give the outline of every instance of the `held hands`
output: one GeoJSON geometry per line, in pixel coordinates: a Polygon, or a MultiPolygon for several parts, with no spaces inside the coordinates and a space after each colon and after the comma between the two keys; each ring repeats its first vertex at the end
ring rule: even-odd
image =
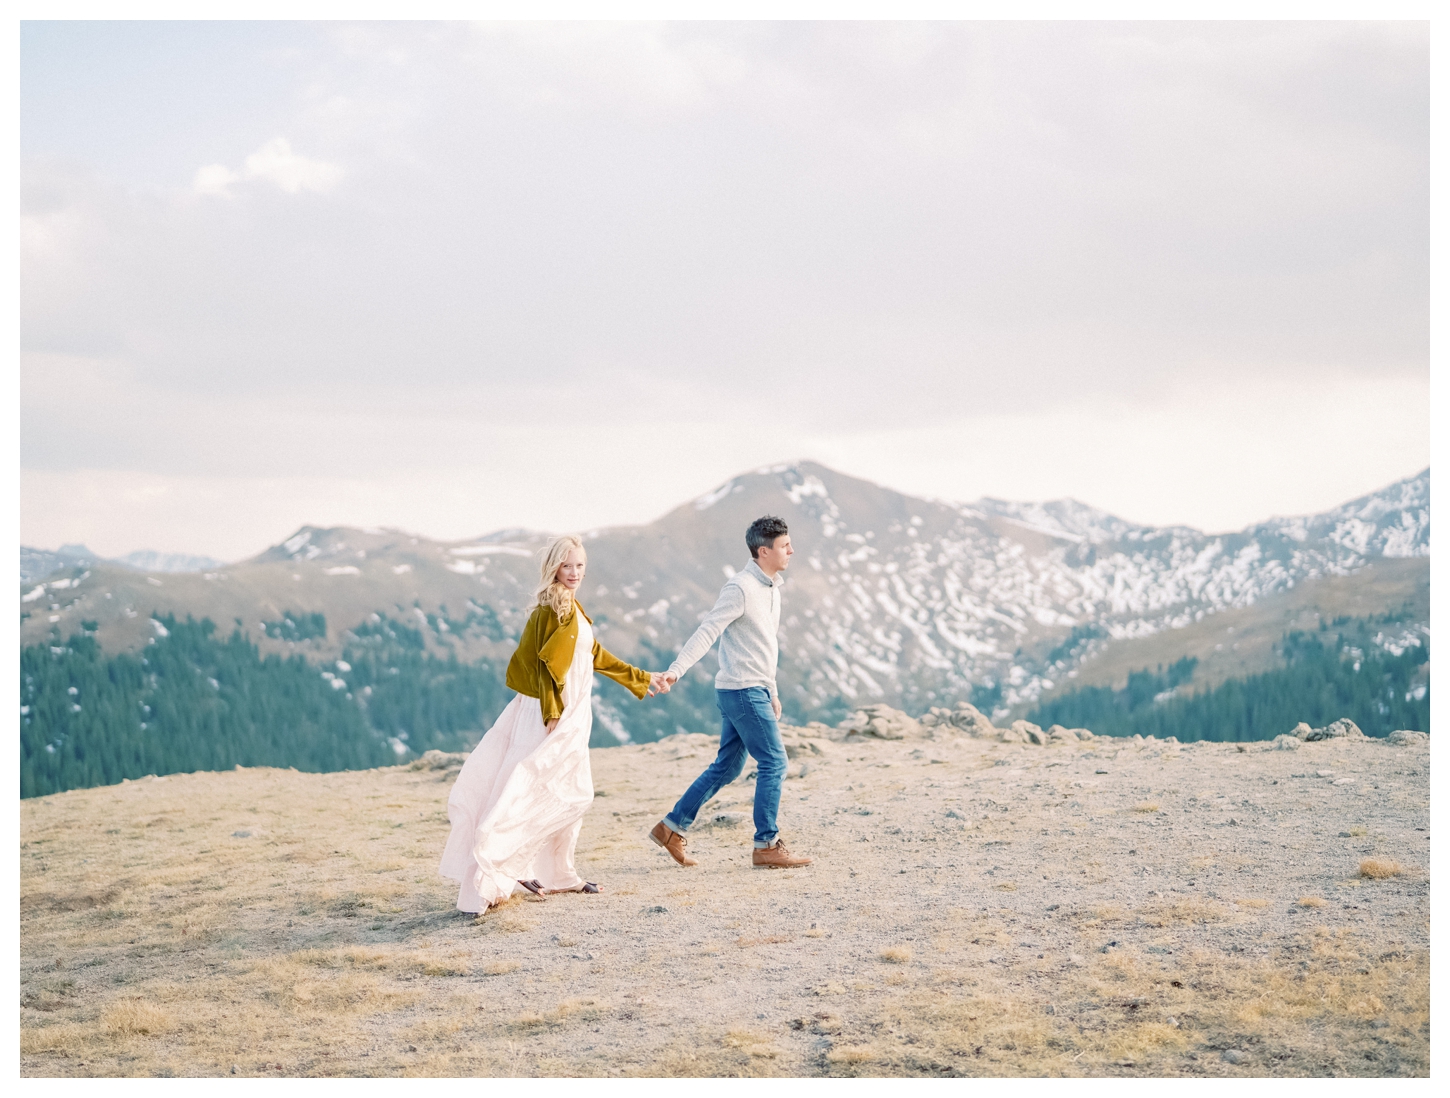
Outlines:
{"type": "Polygon", "coordinates": [[[666,672],[651,672],[650,677],[650,683],[647,696],[653,696],[670,692],[670,688],[678,677],[666,672]]]}

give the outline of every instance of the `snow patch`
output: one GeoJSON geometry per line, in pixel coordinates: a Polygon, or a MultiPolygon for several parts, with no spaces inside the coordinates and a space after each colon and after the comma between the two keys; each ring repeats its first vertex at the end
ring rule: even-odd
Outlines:
{"type": "Polygon", "coordinates": [[[346,565],[342,566],[330,567],[323,569],[324,574],[332,576],[356,576],[361,574],[360,569],[355,566],[346,565]]]}
{"type": "Polygon", "coordinates": [[[694,506],[697,511],[702,511],[711,507],[730,494],[737,483],[732,479],[717,489],[696,499],[694,506]]]}
{"type": "Polygon", "coordinates": [[[802,482],[793,486],[784,493],[793,504],[799,505],[804,498],[813,497],[828,498],[828,492],[823,482],[813,475],[808,475],[802,482]]]}

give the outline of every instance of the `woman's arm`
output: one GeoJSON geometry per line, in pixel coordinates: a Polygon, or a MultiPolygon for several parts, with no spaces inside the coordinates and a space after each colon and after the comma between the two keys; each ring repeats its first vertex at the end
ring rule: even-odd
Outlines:
{"type": "Polygon", "coordinates": [[[650,673],[625,662],[603,648],[596,639],[592,649],[594,670],[626,687],[638,698],[643,699],[649,691],[652,680],[650,673]]]}

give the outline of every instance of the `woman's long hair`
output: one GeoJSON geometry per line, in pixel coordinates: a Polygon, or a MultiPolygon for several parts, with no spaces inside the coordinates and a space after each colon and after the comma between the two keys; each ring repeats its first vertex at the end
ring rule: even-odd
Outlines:
{"type": "Polygon", "coordinates": [[[530,609],[541,606],[546,606],[553,610],[562,623],[573,608],[573,595],[569,588],[556,580],[557,571],[572,550],[576,548],[587,554],[581,539],[573,535],[562,535],[554,539],[545,550],[541,559],[540,578],[530,609]]]}

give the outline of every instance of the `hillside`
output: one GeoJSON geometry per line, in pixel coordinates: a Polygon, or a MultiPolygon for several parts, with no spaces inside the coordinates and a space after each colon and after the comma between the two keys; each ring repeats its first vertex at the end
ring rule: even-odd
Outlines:
{"type": "Polygon", "coordinates": [[[794,730],[781,821],[788,844],[817,858],[808,869],[777,873],[748,868],[750,775],[723,790],[691,837],[698,868],[678,869],[643,834],[708,759],[713,743],[698,735],[592,753],[597,800],[584,822],[577,864],[604,893],[512,902],[477,919],[454,911],[455,885],[436,876],[456,758],[432,756],[409,767],[324,774],[259,769],[172,776],[27,800],[20,807],[20,1069],[22,1076],[967,1076],[1186,1077],[1427,1076],[1429,1071],[1429,745],[1353,739],[1275,747],[1094,740],[1035,746],[945,736],[886,741],[794,730]]]}
{"type": "MultiPolygon", "coordinates": [[[[838,719],[860,703],[881,701],[918,711],[979,692],[1001,714],[1020,713],[1067,683],[1107,681],[1189,652],[1199,656],[1205,683],[1269,666],[1278,625],[1352,603],[1365,615],[1424,607],[1429,554],[1428,471],[1321,515],[1272,520],[1228,536],[1135,525],[1072,501],[1028,505],[987,499],[968,505],[914,498],[807,462],[745,474],[645,525],[588,531],[591,562],[584,598],[606,644],[627,657],[662,665],[712,602],[724,578],[747,560],[741,532],[752,518],[769,511],[787,518],[799,551],[785,592],[781,678],[785,703],[798,718],[838,719]]],[[[350,631],[377,613],[415,624],[431,651],[469,661],[505,659],[527,602],[540,535],[514,530],[457,543],[442,543],[396,531],[306,528],[256,558],[197,574],[141,573],[103,562],[70,566],[21,591],[22,643],[53,643],[89,623],[105,651],[137,650],[153,639],[152,614],[209,617],[223,630],[238,622],[265,653],[300,653],[329,666],[340,657],[350,631]],[[323,614],[326,632],[297,639],[284,623],[289,614],[323,614]]],[[[676,698],[656,729],[605,697],[600,718],[626,736],[634,726],[643,738],[695,722],[676,698]]],[[[709,664],[692,675],[708,684],[709,664]]]]}

